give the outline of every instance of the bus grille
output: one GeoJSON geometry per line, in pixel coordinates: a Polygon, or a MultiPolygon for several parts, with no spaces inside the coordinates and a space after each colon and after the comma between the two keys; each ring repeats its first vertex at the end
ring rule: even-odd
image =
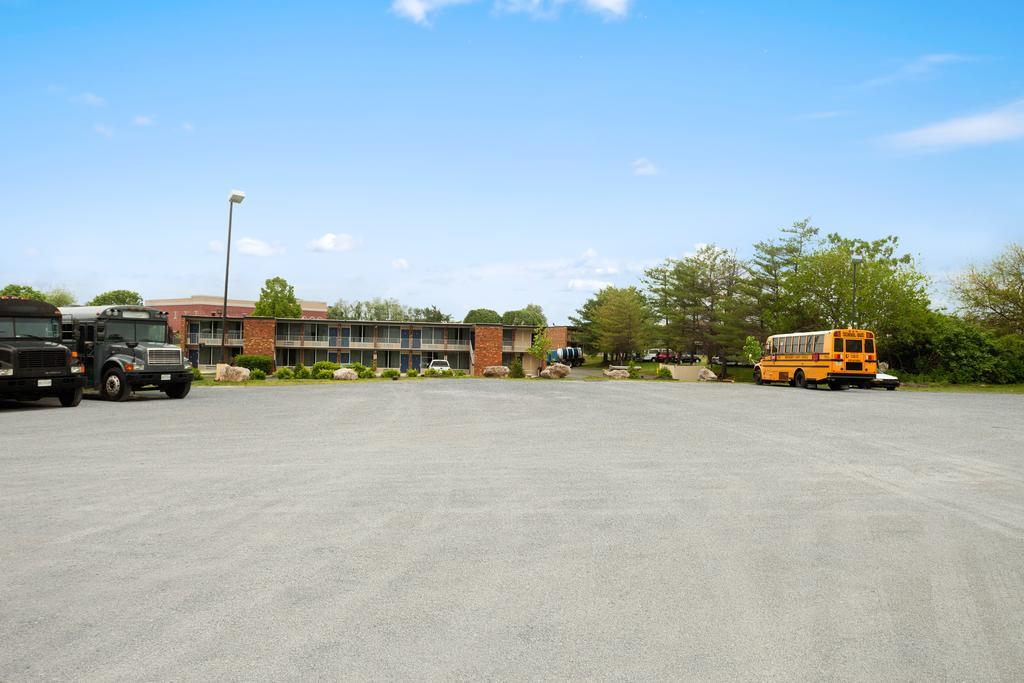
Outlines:
{"type": "Polygon", "coordinates": [[[148,365],[181,365],[181,353],[180,349],[150,349],[148,352],[148,365]]]}
{"type": "Polygon", "coordinates": [[[846,369],[850,371],[862,371],[863,367],[861,362],[846,362],[846,369]]]}
{"type": "Polygon", "coordinates": [[[46,350],[32,350],[20,351],[18,355],[19,368],[27,369],[62,368],[66,366],[67,360],[67,352],[63,349],[48,349],[46,350]]]}

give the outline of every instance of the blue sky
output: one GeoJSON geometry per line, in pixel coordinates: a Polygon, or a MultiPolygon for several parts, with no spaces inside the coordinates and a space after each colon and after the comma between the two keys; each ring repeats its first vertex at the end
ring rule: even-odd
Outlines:
{"type": "Polygon", "coordinates": [[[807,215],[825,230],[869,239],[894,232],[938,283],[970,262],[985,261],[1024,231],[1024,2],[701,2],[638,0],[365,0],[346,2],[47,2],[0,0],[0,233],[0,280],[70,288],[83,299],[105,289],[127,287],[153,298],[221,291],[228,190],[248,193],[235,215],[231,295],[254,298],[264,278],[280,274],[294,284],[299,297],[329,300],[391,295],[411,305],[435,304],[456,314],[481,306],[504,310],[536,301],[560,322],[603,283],[633,284],[644,267],[711,241],[748,256],[752,243],[807,215]]]}

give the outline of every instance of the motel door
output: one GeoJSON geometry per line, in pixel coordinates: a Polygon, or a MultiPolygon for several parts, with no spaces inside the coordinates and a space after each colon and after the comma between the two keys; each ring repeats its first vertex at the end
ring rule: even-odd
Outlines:
{"type": "MultiPolygon", "coordinates": [[[[409,329],[401,329],[401,348],[405,349],[409,348],[409,329]]],[[[403,361],[401,362],[405,362],[406,357],[404,354],[402,357],[403,361]]],[[[404,370],[407,368],[403,368],[403,372],[404,370]]]]}
{"type": "Polygon", "coordinates": [[[194,349],[189,351],[189,359],[193,367],[198,367],[199,363],[199,353],[198,349],[194,349]]]}
{"type": "Polygon", "coordinates": [[[412,354],[412,366],[415,370],[419,371],[421,368],[421,354],[412,354]]]}
{"type": "Polygon", "coordinates": [[[332,348],[337,348],[338,328],[334,327],[329,327],[329,346],[332,348]]]}
{"type": "MultiPolygon", "coordinates": [[[[403,373],[407,372],[409,368],[409,361],[410,357],[409,354],[402,353],[400,359],[400,371],[403,373]]],[[[405,333],[404,329],[402,333],[405,333]]]]}
{"type": "MultiPolygon", "coordinates": [[[[421,348],[422,330],[413,330],[412,335],[412,348],[417,349],[421,348]]],[[[418,360],[416,366],[418,370],[418,360]]]]}

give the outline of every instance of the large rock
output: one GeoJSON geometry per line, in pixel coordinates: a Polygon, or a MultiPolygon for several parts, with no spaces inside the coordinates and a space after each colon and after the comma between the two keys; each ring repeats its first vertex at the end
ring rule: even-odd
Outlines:
{"type": "Polygon", "coordinates": [[[250,377],[250,370],[247,368],[232,366],[225,366],[222,371],[219,365],[217,370],[220,374],[218,381],[240,382],[248,380],[250,377]]]}
{"type": "Polygon", "coordinates": [[[483,371],[483,377],[498,377],[502,378],[508,376],[510,372],[509,368],[505,366],[486,366],[483,371]]]}
{"type": "Polygon", "coordinates": [[[628,370],[622,369],[612,368],[608,368],[603,371],[604,376],[608,377],[612,379],[629,379],[629,374],[628,370]]]}
{"type": "Polygon", "coordinates": [[[699,373],[698,377],[698,381],[716,381],[718,378],[714,372],[707,368],[702,368],[699,373]]]}
{"type": "Polygon", "coordinates": [[[353,368],[341,368],[333,372],[333,379],[338,380],[358,380],[358,374],[353,368]]]}
{"type": "Polygon", "coordinates": [[[544,369],[549,373],[549,377],[558,379],[563,378],[569,375],[571,371],[570,366],[560,363],[553,363],[544,369]]]}

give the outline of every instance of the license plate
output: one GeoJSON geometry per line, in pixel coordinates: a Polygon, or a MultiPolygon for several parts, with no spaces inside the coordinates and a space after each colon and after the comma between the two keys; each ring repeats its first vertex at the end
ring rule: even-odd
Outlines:
{"type": "Polygon", "coordinates": [[[37,381],[37,386],[40,387],[48,387],[52,386],[52,380],[48,379],[41,379],[37,381]]]}
{"type": "Polygon", "coordinates": [[[160,377],[161,381],[168,381],[172,378],[170,374],[162,374],[160,377]]]}

